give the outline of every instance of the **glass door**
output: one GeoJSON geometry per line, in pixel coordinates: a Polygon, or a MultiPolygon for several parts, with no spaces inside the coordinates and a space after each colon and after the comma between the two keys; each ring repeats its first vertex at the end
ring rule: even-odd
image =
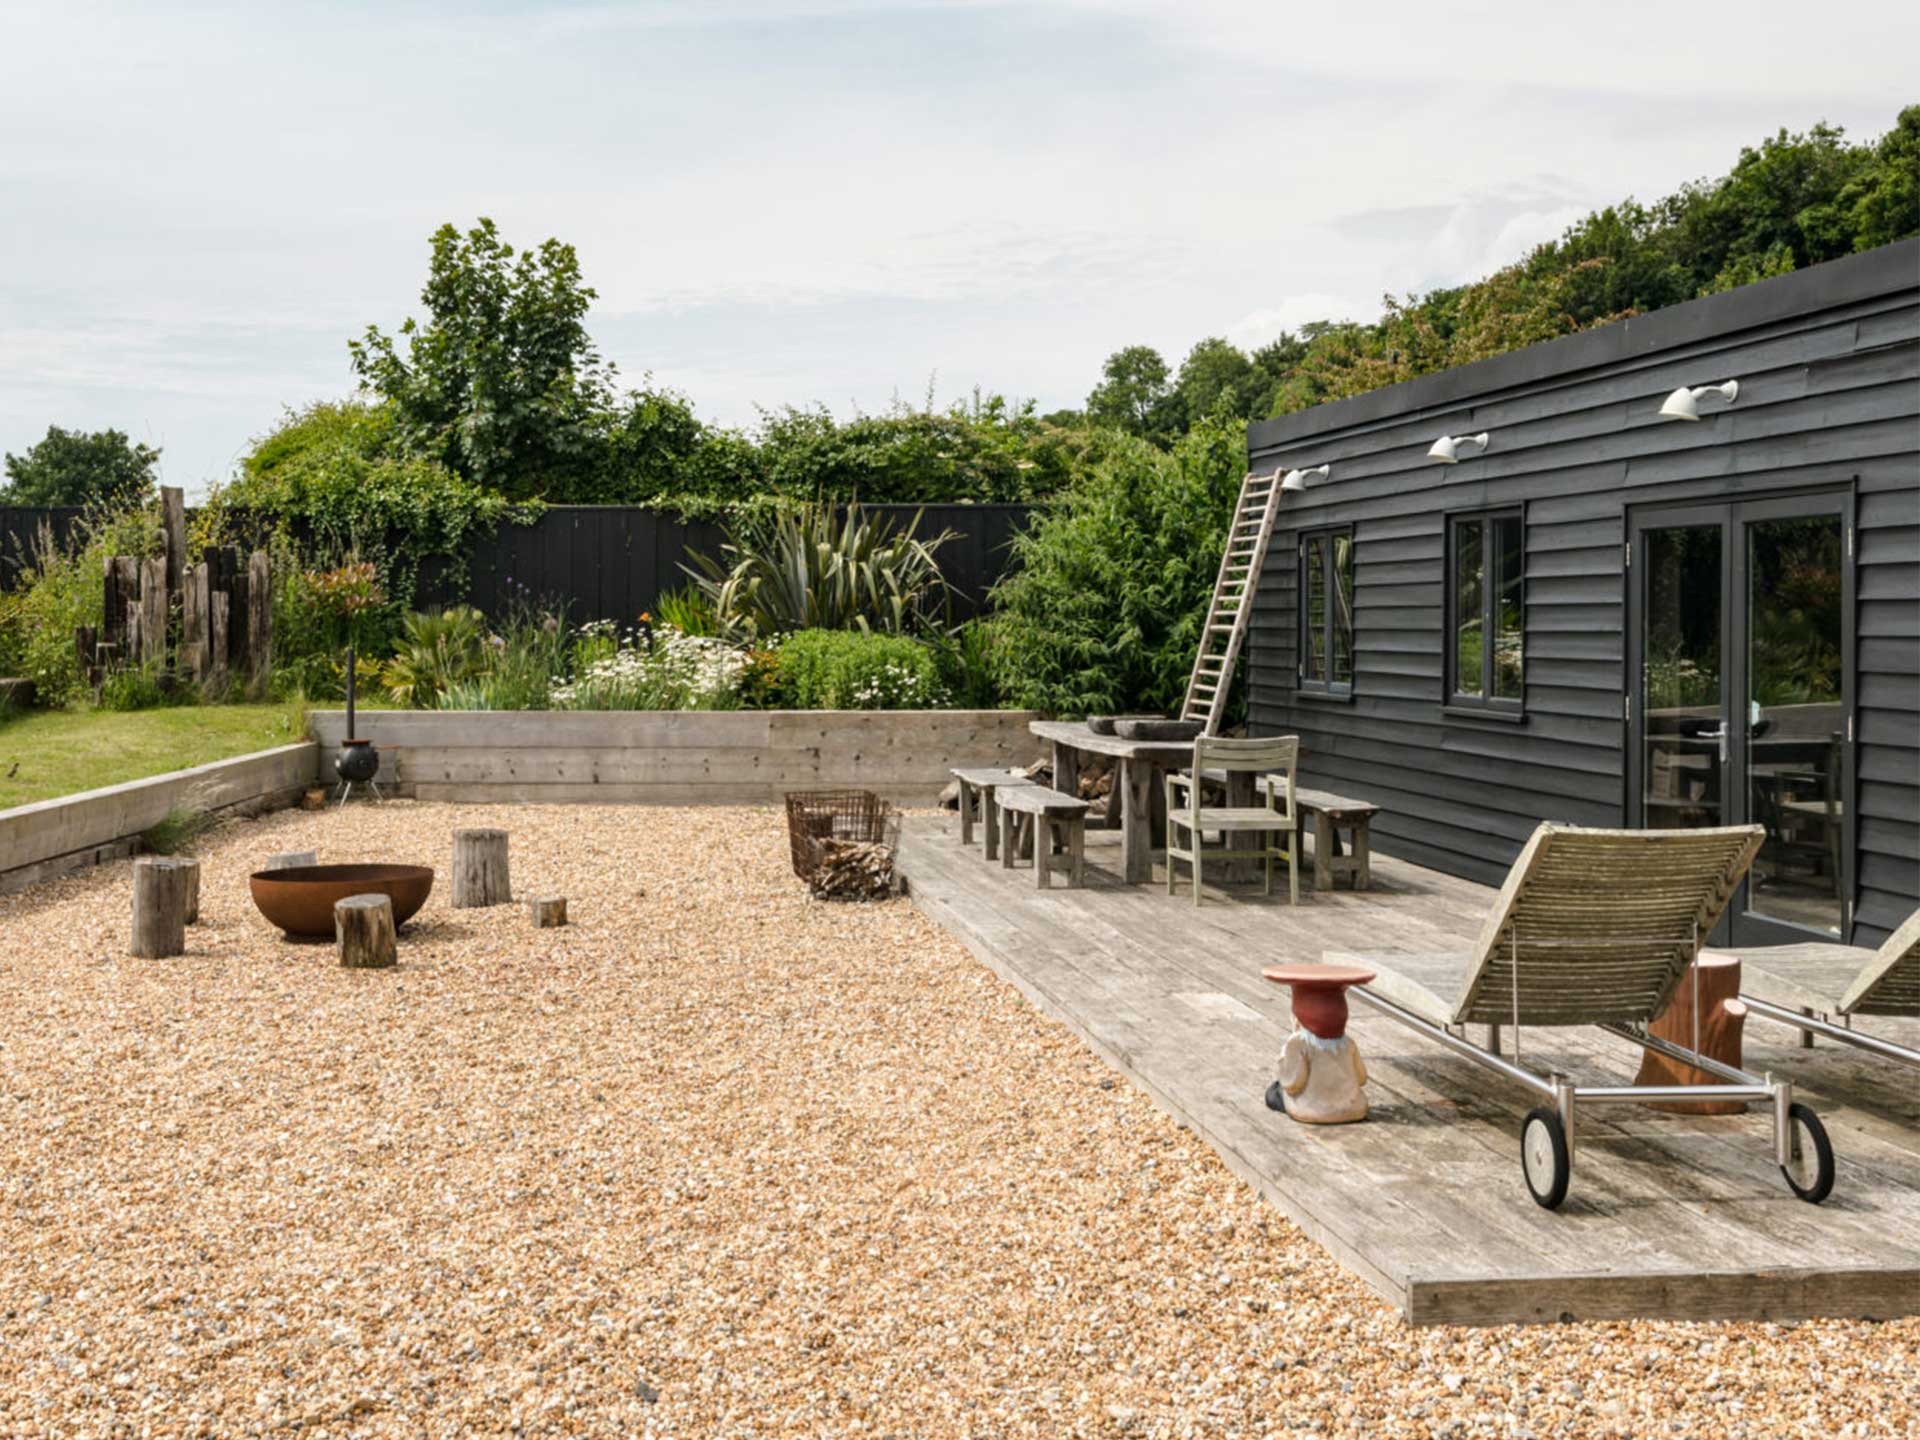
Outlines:
{"type": "Polygon", "coordinates": [[[1844,937],[1850,928],[1851,628],[1850,497],[1838,494],[1635,512],[1630,531],[1630,695],[1629,808],[1634,823],[1654,829],[1756,823],[1766,828],[1766,842],[1716,939],[1722,943],[1761,944],[1844,937]]]}

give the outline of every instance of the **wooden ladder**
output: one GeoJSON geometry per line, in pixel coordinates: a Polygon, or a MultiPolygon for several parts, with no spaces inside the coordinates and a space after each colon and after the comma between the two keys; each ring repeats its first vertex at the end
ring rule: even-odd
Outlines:
{"type": "Polygon", "coordinates": [[[1252,612],[1252,603],[1280,502],[1280,471],[1263,475],[1247,474],[1243,480],[1180,718],[1203,721],[1205,734],[1216,735],[1225,711],[1226,696],[1252,612]]]}

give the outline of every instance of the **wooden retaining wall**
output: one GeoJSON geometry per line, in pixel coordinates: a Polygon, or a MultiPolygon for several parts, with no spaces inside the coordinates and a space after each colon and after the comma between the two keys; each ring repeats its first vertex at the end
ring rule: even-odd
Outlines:
{"type": "MultiPolygon", "coordinates": [[[[778,803],[791,790],[834,787],[872,789],[898,804],[931,805],[948,780],[951,767],[1026,764],[1038,757],[1040,747],[1027,730],[1032,711],[457,712],[453,711],[361,711],[358,726],[381,750],[380,783],[423,800],[467,802],[630,802],[672,804],[778,803]]],[[[321,772],[329,777],[345,727],[344,711],[318,711],[309,720],[322,749],[321,772]]]]}
{"type": "Polygon", "coordinates": [[[162,821],[176,807],[256,811],[289,804],[316,781],[319,749],[312,741],[303,741],[228,760],[0,811],[0,893],[11,893],[43,879],[133,852],[141,833],[162,821]]]}

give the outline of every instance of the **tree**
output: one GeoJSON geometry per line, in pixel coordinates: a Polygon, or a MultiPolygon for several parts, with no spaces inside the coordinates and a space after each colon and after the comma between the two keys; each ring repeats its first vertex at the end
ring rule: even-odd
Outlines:
{"type": "Polygon", "coordinates": [[[1257,418],[1288,413],[1920,234],[1920,106],[1909,106],[1877,142],[1851,144],[1840,129],[1819,124],[1798,135],[1783,130],[1744,150],[1726,176],[1690,184],[1650,204],[1628,199],[1593,212],[1507,267],[1470,284],[1386,299],[1375,323],[1315,322],[1244,357],[1224,340],[1209,337],[1193,347],[1171,389],[1160,356],[1146,347],[1131,347],[1108,358],[1104,381],[1089,399],[1090,419],[1164,443],[1209,414],[1257,418]]]}
{"type": "Polygon", "coordinates": [[[51,425],[45,438],[20,455],[6,454],[4,466],[9,484],[0,489],[0,504],[35,506],[100,504],[118,510],[152,498],[161,449],[132,443],[125,433],[112,429],[96,432],[70,431],[51,425]]]}
{"type": "Polygon", "coordinates": [[[1231,417],[1217,416],[1201,422],[1166,450],[1135,437],[1109,435],[1109,444],[1077,482],[1036,514],[1012,543],[1017,564],[993,591],[994,667],[1005,694],[1014,703],[1061,715],[1177,710],[1184,695],[1246,462],[1245,426],[1231,417]]]}
{"type": "Polygon", "coordinates": [[[1190,421],[1216,414],[1228,414],[1244,419],[1256,418],[1251,409],[1262,387],[1257,372],[1247,355],[1223,337],[1209,337],[1196,343],[1180,366],[1176,386],[1184,412],[1190,421]]]}
{"type": "Polygon", "coordinates": [[[478,485],[517,498],[537,497],[585,483],[605,461],[608,420],[615,408],[611,367],[604,365],[583,323],[595,292],[583,283],[575,249],[552,238],[522,253],[503,241],[490,218],[463,235],[449,223],[434,233],[428,280],[421,297],[428,313],[424,325],[409,317],[399,328],[406,349],[372,325],[350,348],[356,375],[391,407],[400,443],[408,453],[438,461],[478,485]]]}
{"type": "Polygon", "coordinates": [[[1169,368],[1159,353],[1150,346],[1133,345],[1111,354],[1103,366],[1103,382],[1090,393],[1087,404],[1088,418],[1096,424],[1116,428],[1137,436],[1150,437],[1182,431],[1173,413],[1178,399],[1171,385],[1169,368]]]}

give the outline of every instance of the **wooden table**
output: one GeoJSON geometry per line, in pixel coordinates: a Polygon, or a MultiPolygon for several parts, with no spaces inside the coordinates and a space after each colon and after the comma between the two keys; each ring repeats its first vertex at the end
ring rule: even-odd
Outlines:
{"type": "MultiPolygon", "coordinates": [[[[1154,791],[1159,770],[1190,766],[1194,743],[1140,741],[1095,734],[1083,722],[1033,721],[1029,732],[1052,744],[1053,788],[1070,795],[1077,794],[1082,754],[1106,755],[1118,763],[1113,791],[1120,799],[1122,866],[1126,883],[1145,883],[1152,879],[1154,791]]],[[[1243,777],[1247,804],[1251,804],[1254,777],[1250,772],[1243,777]]],[[[1109,814],[1114,802],[1109,794],[1109,814]]]]}

